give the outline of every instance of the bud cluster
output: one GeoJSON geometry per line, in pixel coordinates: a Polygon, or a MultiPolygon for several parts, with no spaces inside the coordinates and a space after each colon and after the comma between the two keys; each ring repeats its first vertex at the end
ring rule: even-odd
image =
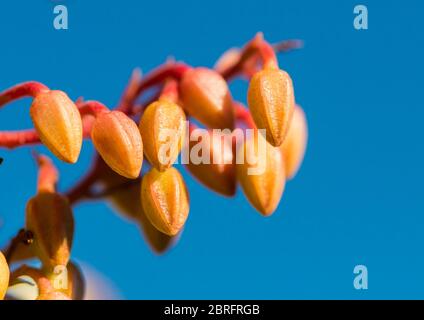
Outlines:
{"type": "Polygon", "coordinates": [[[273,214],[279,205],[287,180],[295,176],[302,162],[307,144],[307,125],[304,111],[296,104],[292,79],[288,73],[279,68],[275,52],[276,48],[288,48],[281,45],[273,47],[259,34],[242,49],[232,49],[223,55],[214,68],[193,67],[177,62],[168,62],[143,78],[135,71],[116,109],[110,109],[98,101],[71,100],[64,91],[52,90],[37,82],[24,83],[0,93],[0,107],[22,97],[29,96],[33,98],[29,111],[34,127],[32,131],[0,132],[0,147],[12,148],[32,144],[42,143],[60,160],[70,163],[78,161],[84,138],[92,141],[96,154],[91,170],[74,188],[65,193],[57,192],[58,173],[52,161],[46,156],[36,155],[39,171],[37,193],[27,202],[25,226],[5,251],[5,257],[0,252],[0,297],[54,300],[63,299],[82,299],[84,291],[84,278],[78,266],[70,259],[74,232],[73,206],[83,200],[103,199],[125,217],[139,225],[147,241],[156,253],[162,253],[178,240],[189,216],[190,204],[189,193],[180,170],[175,165],[179,156],[188,155],[184,166],[199,182],[216,193],[229,197],[235,196],[238,184],[252,206],[265,217],[273,214]],[[228,82],[237,75],[248,79],[247,108],[232,98],[228,82]],[[39,269],[23,265],[11,271],[10,265],[34,257],[42,263],[39,269]],[[154,90],[153,98],[143,100],[143,94],[148,89],[154,90]],[[222,135],[211,134],[221,128],[222,135]]]}

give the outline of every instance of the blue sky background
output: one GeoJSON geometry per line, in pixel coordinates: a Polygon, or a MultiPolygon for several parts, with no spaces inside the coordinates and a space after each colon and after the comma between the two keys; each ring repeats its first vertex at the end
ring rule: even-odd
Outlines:
{"type": "MultiPolygon", "coordinates": [[[[0,90],[25,80],[38,80],[53,88],[65,90],[73,98],[97,99],[111,106],[117,102],[132,69],[138,66],[147,72],[171,55],[190,64],[212,66],[221,53],[229,47],[242,45],[260,30],[272,42],[289,38],[302,38],[306,45],[303,50],[280,56],[280,66],[289,71],[294,80],[297,100],[305,109],[309,123],[310,139],[304,165],[295,180],[288,183],[284,197],[276,213],[271,218],[263,218],[250,207],[241,192],[233,199],[222,198],[208,191],[185,173],[191,197],[191,211],[181,242],[167,254],[159,257],[151,253],[136,226],[123,220],[103,204],[89,203],[76,208],[76,233],[73,256],[92,265],[112,280],[125,298],[237,298],[270,299],[293,298],[424,298],[424,264],[423,141],[423,67],[424,45],[422,40],[424,4],[420,1],[268,1],[89,1],[77,0],[57,1],[39,0],[35,1],[3,1],[0,6],[0,90]],[[56,31],[52,25],[54,4],[66,4],[69,10],[69,31],[56,31]],[[369,31],[358,31],[353,28],[353,7],[361,2],[369,8],[369,31]],[[364,263],[369,269],[369,290],[356,292],[353,287],[353,267],[364,263]]],[[[0,167],[0,244],[4,244],[23,224],[25,203],[35,192],[36,170],[28,148],[11,151],[0,149],[0,156],[6,159],[0,167]]],[[[0,128],[4,130],[31,127],[28,111],[29,100],[23,100],[0,111],[0,128]]],[[[60,187],[64,191],[84,173],[91,159],[92,147],[87,141],[78,165],[71,166],[56,161],[62,173],[60,187]]],[[[245,102],[246,82],[238,81],[232,87],[234,96],[245,102]]]]}

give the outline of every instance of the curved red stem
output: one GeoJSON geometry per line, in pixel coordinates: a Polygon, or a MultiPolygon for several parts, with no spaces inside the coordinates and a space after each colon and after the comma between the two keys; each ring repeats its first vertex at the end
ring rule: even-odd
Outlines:
{"type": "Polygon", "coordinates": [[[178,101],[179,94],[178,91],[178,82],[174,79],[169,79],[167,80],[166,80],[165,84],[160,93],[159,99],[164,98],[165,98],[175,103],[178,101]]]}
{"type": "Polygon", "coordinates": [[[234,102],[233,105],[234,105],[236,120],[241,121],[245,124],[247,128],[252,129],[256,128],[256,126],[252,117],[248,109],[238,102],[234,102]]]}
{"type": "Polygon", "coordinates": [[[191,68],[191,67],[183,63],[166,63],[153,71],[140,81],[138,86],[134,92],[134,95],[128,100],[126,104],[118,107],[118,110],[128,114],[128,108],[132,107],[137,99],[143,91],[149,88],[162,83],[169,78],[177,80],[180,80],[184,73],[191,68]]]}
{"type": "Polygon", "coordinates": [[[27,82],[16,85],[0,93],[0,107],[5,105],[15,100],[26,97],[35,97],[38,93],[49,90],[49,88],[43,84],[35,81],[30,81],[32,82],[27,82]]]}
{"type": "Polygon", "coordinates": [[[35,158],[39,167],[38,175],[37,190],[39,192],[56,192],[56,184],[58,180],[59,175],[57,169],[52,162],[47,156],[41,155],[34,153],[35,158]]]}
{"type": "Polygon", "coordinates": [[[97,101],[91,100],[93,101],[88,101],[82,102],[79,106],[79,111],[81,115],[82,116],[86,115],[90,115],[95,117],[102,113],[109,111],[110,111],[105,105],[97,101]]]}

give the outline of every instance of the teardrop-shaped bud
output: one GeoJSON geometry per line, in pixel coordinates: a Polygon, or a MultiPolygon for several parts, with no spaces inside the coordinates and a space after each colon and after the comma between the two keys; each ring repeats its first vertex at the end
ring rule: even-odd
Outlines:
{"type": "Polygon", "coordinates": [[[143,158],[143,145],[139,130],[135,122],[123,113],[119,111],[112,111],[98,114],[92,128],[91,135],[94,146],[104,160],[114,171],[127,178],[134,179],[138,177],[142,166],[143,158]]]}
{"type": "Polygon", "coordinates": [[[128,183],[133,182],[119,175],[107,167],[102,172],[102,177],[101,177],[103,186],[106,190],[111,188],[115,190],[107,198],[114,210],[122,216],[137,223],[140,227],[147,243],[155,253],[161,254],[168,250],[178,240],[178,236],[169,236],[161,232],[154,227],[148,219],[145,213],[140,199],[141,187],[141,183],[128,183]],[[118,186],[124,186],[122,188],[118,186]]]}
{"type": "Polygon", "coordinates": [[[65,93],[61,91],[54,90],[52,91],[43,91],[36,95],[32,103],[30,110],[30,114],[36,130],[42,142],[55,156],[64,161],[70,163],[75,163],[78,159],[82,144],[82,122],[79,111],[76,106],[65,93]]]}
{"type": "Polygon", "coordinates": [[[248,105],[253,118],[258,129],[266,129],[266,138],[269,143],[274,146],[280,146],[283,142],[287,133],[295,106],[294,93],[292,81],[288,73],[273,67],[267,67],[254,75],[250,82],[248,92],[248,105]]]}
{"type": "Polygon", "coordinates": [[[237,163],[237,177],[247,198],[250,202],[262,215],[267,216],[271,215],[276,209],[279,203],[283,193],[285,185],[285,176],[283,158],[281,148],[271,146],[261,134],[256,133],[252,137],[248,137],[242,147],[238,150],[237,163]]]}
{"type": "Polygon", "coordinates": [[[165,171],[161,172],[153,168],[142,178],[141,201],[147,217],[153,225],[160,231],[170,236],[176,235],[183,227],[188,216],[189,210],[189,199],[187,189],[182,177],[176,168],[171,167],[165,171]]]}
{"type": "Polygon", "coordinates": [[[176,160],[181,149],[185,133],[185,114],[181,107],[166,98],[163,98],[158,101],[151,103],[144,112],[140,122],[139,128],[144,144],[144,151],[145,155],[151,164],[159,171],[163,171],[172,166],[176,160]]]}
{"type": "Polygon", "coordinates": [[[285,167],[286,177],[291,180],[296,174],[302,163],[306,149],[307,144],[308,134],[307,123],[305,114],[301,107],[297,106],[296,105],[295,109],[287,136],[282,146],[285,167]]]}
{"type": "MultiPolygon", "coordinates": [[[[154,226],[152,224],[148,218],[142,206],[140,205],[141,209],[141,213],[138,220],[140,229],[141,229],[145,239],[148,244],[153,251],[157,254],[163,254],[173,247],[178,241],[183,230],[181,230],[175,235],[171,236],[164,233],[160,231],[154,226]]],[[[138,193],[140,195],[140,189],[138,193]]]]}
{"type": "Polygon", "coordinates": [[[185,72],[180,83],[180,89],[181,99],[184,107],[190,115],[208,127],[212,128],[231,129],[234,127],[234,115],[232,105],[232,98],[227,84],[224,78],[215,71],[205,68],[194,68],[185,72]]]}
{"type": "Polygon", "coordinates": [[[225,196],[233,196],[236,190],[235,157],[233,154],[232,139],[232,134],[215,133],[211,130],[207,131],[202,129],[195,129],[191,135],[192,137],[197,130],[202,130],[198,140],[192,141],[190,138],[189,147],[189,161],[186,165],[188,171],[204,185],[214,191],[225,196]]]}
{"type": "Polygon", "coordinates": [[[10,273],[8,264],[3,254],[0,251],[0,300],[4,300],[3,299],[6,293],[9,283],[9,281],[10,273]]]}
{"type": "Polygon", "coordinates": [[[71,207],[66,197],[56,193],[43,192],[38,194],[27,202],[26,213],[26,230],[31,231],[33,235],[33,242],[31,246],[37,256],[42,262],[44,267],[53,269],[58,266],[66,266],[68,262],[70,255],[73,237],[74,227],[74,221],[71,207]]]}

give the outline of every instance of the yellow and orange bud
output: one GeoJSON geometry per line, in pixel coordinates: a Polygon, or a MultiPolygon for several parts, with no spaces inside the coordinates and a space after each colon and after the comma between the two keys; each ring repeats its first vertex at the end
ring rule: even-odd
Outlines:
{"type": "Polygon", "coordinates": [[[81,150],[83,133],[82,126],[82,122],[79,111],[76,106],[64,92],[55,90],[51,91],[43,91],[36,95],[32,103],[30,110],[30,114],[36,130],[41,140],[52,153],[60,159],[69,163],[75,163],[78,159],[81,150]]]}
{"type": "Polygon", "coordinates": [[[184,109],[193,117],[208,127],[212,128],[231,129],[234,127],[234,115],[232,105],[232,98],[227,84],[224,78],[218,72],[205,68],[194,68],[185,72],[180,83],[180,93],[184,109]]]}
{"type": "Polygon", "coordinates": [[[141,184],[139,183],[128,184],[129,180],[119,175],[107,167],[102,172],[102,183],[105,188],[116,188],[119,186],[125,186],[110,194],[107,199],[109,200],[113,209],[126,218],[137,223],[141,229],[146,240],[149,245],[154,252],[160,254],[166,251],[178,240],[178,236],[171,237],[161,232],[154,227],[148,219],[144,211],[140,198],[141,188],[141,184]]]}
{"type": "Polygon", "coordinates": [[[189,198],[187,189],[182,177],[176,168],[171,167],[165,171],[161,172],[153,168],[143,177],[141,191],[141,201],[147,217],[153,225],[160,231],[170,236],[175,236],[183,227],[188,216],[189,210],[189,198]]]}
{"type": "Polygon", "coordinates": [[[92,128],[91,135],[94,146],[106,163],[115,171],[119,174],[130,179],[134,179],[138,177],[142,166],[143,158],[143,145],[139,130],[136,124],[130,118],[120,111],[112,111],[98,114],[92,128]]]}
{"type": "Polygon", "coordinates": [[[144,151],[145,155],[151,164],[159,171],[163,171],[172,166],[176,160],[181,149],[185,133],[185,114],[181,107],[166,98],[163,98],[150,104],[145,111],[141,119],[139,127],[142,139],[144,143],[144,151]]]}
{"type": "Polygon", "coordinates": [[[9,283],[10,272],[8,264],[3,254],[0,251],[0,300],[4,300],[3,299],[6,293],[9,283]]]}
{"type": "Polygon", "coordinates": [[[276,209],[281,199],[285,185],[285,176],[283,158],[281,148],[271,146],[262,135],[257,133],[246,140],[242,147],[240,148],[237,160],[237,177],[247,198],[250,202],[262,215],[267,216],[271,215],[276,209]],[[243,160],[240,164],[239,159],[243,160]]]}
{"type": "Polygon", "coordinates": [[[289,74],[271,65],[256,73],[250,81],[248,92],[248,105],[257,128],[266,130],[266,140],[273,146],[280,146],[283,142],[287,133],[295,106],[294,91],[292,81],[289,74]]]}
{"type": "MultiPolygon", "coordinates": [[[[225,196],[233,196],[236,190],[235,157],[233,153],[232,141],[232,137],[230,134],[227,140],[224,135],[217,135],[209,134],[200,141],[190,141],[189,144],[190,159],[186,166],[189,172],[204,185],[214,191],[225,196]],[[192,152],[196,152],[196,149],[206,153],[208,163],[193,161],[197,157],[191,156],[192,152]]],[[[200,155],[195,155],[199,158],[203,158],[204,154],[200,155]]]]}
{"type": "Polygon", "coordinates": [[[29,201],[26,208],[26,230],[31,231],[33,235],[33,242],[31,246],[35,254],[41,261],[44,267],[53,269],[58,266],[66,266],[68,262],[70,255],[73,237],[74,227],[74,222],[72,210],[67,198],[57,193],[41,192],[31,199],[29,201]]]}
{"type": "MultiPolygon", "coordinates": [[[[141,229],[145,239],[148,244],[153,251],[157,254],[162,254],[167,251],[177,243],[180,237],[182,230],[181,230],[175,235],[171,236],[164,233],[160,231],[154,226],[152,224],[148,218],[144,210],[142,205],[140,204],[141,209],[141,213],[138,219],[139,226],[141,229]]],[[[140,189],[138,193],[140,195],[140,189]]]]}
{"type": "Polygon", "coordinates": [[[306,149],[308,136],[307,122],[305,114],[301,107],[296,106],[294,112],[291,122],[289,130],[286,138],[282,146],[285,169],[287,179],[293,178],[296,174],[302,163],[306,149]]]}

